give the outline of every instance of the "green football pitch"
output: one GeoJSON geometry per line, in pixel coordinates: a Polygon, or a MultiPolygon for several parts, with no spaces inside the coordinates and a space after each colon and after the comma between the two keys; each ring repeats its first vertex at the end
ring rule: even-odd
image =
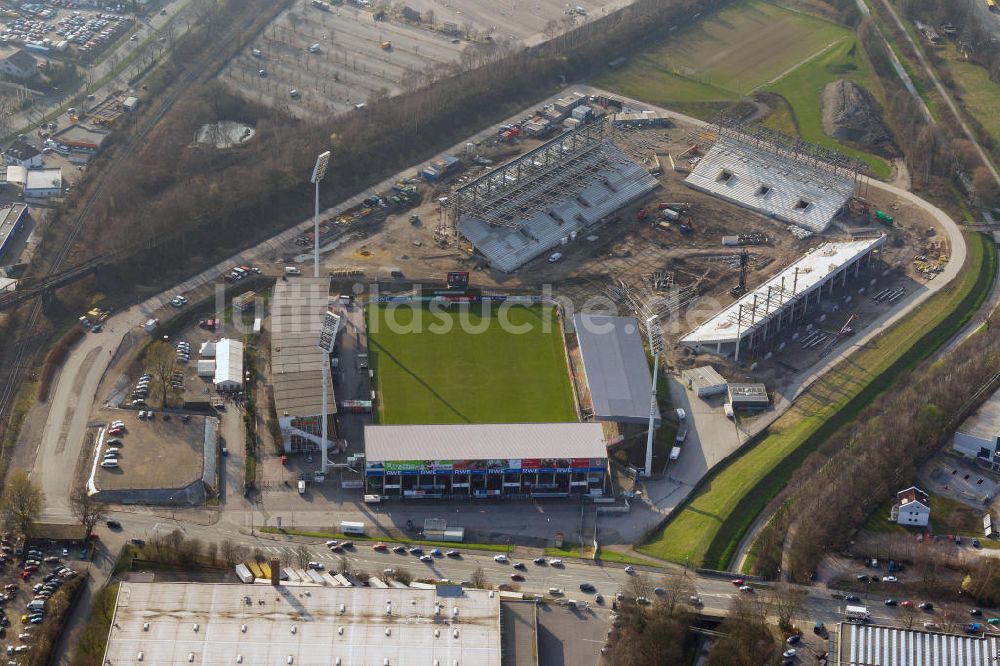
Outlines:
{"type": "Polygon", "coordinates": [[[565,422],[578,421],[565,358],[562,329],[553,307],[518,305],[501,309],[497,303],[485,309],[477,304],[432,309],[418,304],[376,304],[368,307],[367,318],[370,363],[375,375],[378,398],[377,422],[384,424],[565,422]]]}

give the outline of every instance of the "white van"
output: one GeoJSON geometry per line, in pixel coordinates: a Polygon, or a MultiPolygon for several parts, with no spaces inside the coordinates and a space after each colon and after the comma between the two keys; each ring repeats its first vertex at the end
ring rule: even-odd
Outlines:
{"type": "Polygon", "coordinates": [[[43,611],[45,607],[45,602],[42,600],[34,600],[27,604],[27,610],[32,611],[43,611]]]}
{"type": "Polygon", "coordinates": [[[306,482],[303,480],[299,480],[297,486],[299,495],[303,495],[305,494],[306,486],[306,482]]]}
{"type": "Polygon", "coordinates": [[[310,46],[309,45],[308,51],[311,53],[318,53],[322,50],[319,43],[315,43],[310,46]]]}
{"type": "Polygon", "coordinates": [[[110,469],[117,468],[119,467],[118,463],[116,459],[107,459],[101,462],[101,468],[110,469]]]}
{"type": "Polygon", "coordinates": [[[301,275],[301,271],[298,267],[290,266],[285,266],[284,271],[285,275],[301,275]]]}

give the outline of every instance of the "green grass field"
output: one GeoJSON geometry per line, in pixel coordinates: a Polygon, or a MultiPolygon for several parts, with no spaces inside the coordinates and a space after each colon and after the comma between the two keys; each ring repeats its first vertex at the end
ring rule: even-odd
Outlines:
{"type": "Polygon", "coordinates": [[[961,105],[978,121],[994,140],[1000,143],[1000,86],[991,80],[988,73],[983,67],[967,61],[959,55],[955,46],[950,42],[939,52],[945,64],[941,67],[949,72],[957,87],[961,105]]]}
{"type": "Polygon", "coordinates": [[[672,35],[658,46],[632,58],[624,68],[605,73],[595,81],[596,85],[631,97],[707,119],[743,96],[756,91],[772,92],[786,98],[790,109],[779,111],[786,116],[776,120],[774,127],[865,160],[877,177],[887,177],[892,169],[884,159],[836,142],[822,132],[820,92],[827,83],[842,78],[854,80],[878,96],[871,67],[854,33],[848,28],[816,17],[782,8],[761,0],[748,0],[731,5],[672,35]]]}
{"type": "Polygon", "coordinates": [[[486,318],[480,306],[472,306],[462,314],[458,309],[434,311],[418,305],[392,308],[382,303],[367,308],[369,352],[378,392],[378,423],[387,424],[503,423],[526,422],[569,422],[578,420],[565,358],[562,328],[553,309],[546,306],[515,306],[499,312],[496,304],[486,318]],[[506,319],[512,327],[523,327],[528,331],[520,334],[506,331],[500,321],[506,319]]]}
{"type": "Polygon", "coordinates": [[[680,563],[726,569],[744,533],[769,501],[783,488],[805,457],[840,427],[852,421],[867,404],[905,372],[927,357],[965,323],[989,292],[997,260],[995,248],[980,234],[967,234],[968,260],[959,277],[892,329],[846,359],[808,388],[787,412],[771,426],[766,437],[708,475],[692,495],[638,550],[645,554],[680,563]]]}

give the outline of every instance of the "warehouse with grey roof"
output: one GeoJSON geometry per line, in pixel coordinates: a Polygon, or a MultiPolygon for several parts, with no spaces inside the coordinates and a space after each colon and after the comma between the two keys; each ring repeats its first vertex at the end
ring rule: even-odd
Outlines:
{"type": "Polygon", "coordinates": [[[1000,637],[994,634],[984,635],[961,635],[885,626],[841,623],[839,633],[839,659],[833,662],[842,666],[928,666],[942,664],[950,666],[993,666],[996,655],[1000,653],[1000,637]]]}
{"type": "Polygon", "coordinates": [[[423,499],[486,497],[534,498],[579,495],[602,496],[605,492],[607,453],[603,429],[600,423],[524,423],[516,424],[370,425],[365,426],[365,493],[386,498],[423,499]]]}
{"type": "MultiPolygon", "coordinates": [[[[637,320],[631,317],[579,314],[573,319],[595,420],[647,424],[650,416],[652,382],[650,366],[647,360],[637,320]]],[[[654,423],[659,426],[660,414],[657,406],[654,423]]]]}

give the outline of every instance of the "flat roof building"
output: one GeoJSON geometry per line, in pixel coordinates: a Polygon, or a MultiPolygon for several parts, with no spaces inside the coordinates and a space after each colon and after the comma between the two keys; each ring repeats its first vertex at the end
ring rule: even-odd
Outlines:
{"type": "Polygon", "coordinates": [[[1000,636],[995,634],[977,635],[951,634],[868,624],[841,623],[839,627],[839,658],[832,662],[841,666],[903,666],[947,664],[951,666],[993,666],[995,657],[1000,651],[1000,636]]]}
{"type": "MultiPolygon", "coordinates": [[[[271,306],[271,387],[281,430],[284,450],[288,452],[318,451],[321,441],[322,389],[322,367],[330,361],[318,346],[326,312],[330,306],[330,279],[301,277],[294,280],[280,281],[275,285],[271,306]]],[[[328,376],[327,412],[331,417],[337,411],[332,379],[328,376]]]]}
{"type": "Polygon", "coordinates": [[[727,391],[727,381],[711,366],[702,366],[682,371],[682,378],[688,387],[696,393],[699,397],[704,398],[726,393],[727,391]]]}
{"type": "Polygon", "coordinates": [[[1000,390],[992,395],[971,415],[962,423],[956,431],[953,442],[953,448],[957,453],[975,460],[980,464],[994,470],[1000,470],[1000,390]]]}
{"type": "Polygon", "coordinates": [[[680,343],[698,352],[710,352],[725,356],[734,356],[738,361],[741,348],[754,351],[767,346],[775,335],[802,317],[810,307],[831,294],[836,284],[845,285],[849,272],[858,275],[862,265],[870,264],[871,256],[885,244],[886,236],[845,242],[826,242],[805,253],[802,257],[756,288],[747,293],[682,338],[680,343]]]}
{"type": "Polygon", "coordinates": [[[62,195],[62,172],[61,168],[43,168],[41,169],[28,169],[26,181],[24,188],[25,197],[32,198],[45,198],[62,195]]]}
{"type": "Polygon", "coordinates": [[[27,206],[24,204],[17,203],[0,206],[0,259],[2,259],[5,251],[12,246],[14,240],[23,228],[24,224],[27,219],[27,206]]]}
{"type": "Polygon", "coordinates": [[[95,128],[76,123],[69,126],[53,134],[52,138],[67,149],[90,153],[96,153],[110,134],[107,130],[95,128]]]}
{"type": "MultiPolygon", "coordinates": [[[[595,420],[647,424],[650,416],[652,380],[650,368],[639,331],[639,324],[635,318],[598,315],[576,315],[573,319],[594,413],[595,420]]],[[[659,426],[660,414],[656,407],[655,423],[659,426]]]]}
{"type": "Polygon", "coordinates": [[[759,410],[766,409],[771,403],[764,384],[758,383],[730,383],[727,385],[728,401],[734,409],[751,410],[759,410]]]}
{"type": "Polygon", "coordinates": [[[388,588],[184,583],[150,583],[122,582],[119,588],[103,664],[242,664],[248,666],[291,664],[297,666],[442,664],[497,666],[501,665],[500,596],[496,591],[469,589],[448,585],[428,589],[388,588]]]}
{"type": "Polygon", "coordinates": [[[489,497],[563,497],[573,494],[603,495],[607,465],[607,451],[602,426],[598,423],[530,423],[522,424],[372,425],[365,426],[364,434],[366,459],[365,474],[366,493],[398,498],[489,497]]]}

